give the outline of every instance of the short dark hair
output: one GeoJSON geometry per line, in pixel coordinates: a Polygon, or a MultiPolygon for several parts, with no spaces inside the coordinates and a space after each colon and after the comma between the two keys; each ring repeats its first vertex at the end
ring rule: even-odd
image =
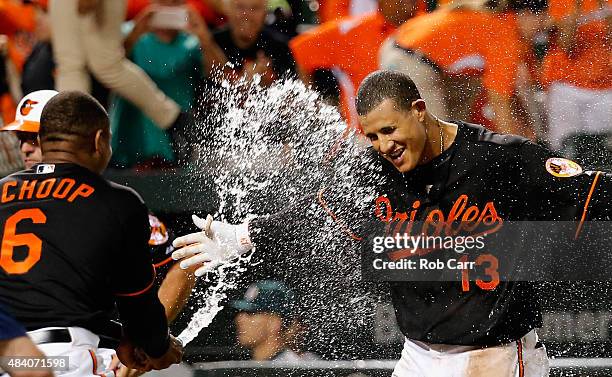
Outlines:
{"type": "Polygon", "coordinates": [[[358,90],[356,101],[356,107],[358,115],[362,116],[367,114],[385,100],[389,99],[393,100],[396,106],[401,110],[409,111],[412,106],[412,101],[422,98],[415,84],[408,75],[398,71],[386,70],[379,70],[368,75],[362,82],[358,90]]]}
{"type": "Polygon", "coordinates": [[[74,136],[84,138],[93,136],[100,129],[105,130],[109,128],[110,124],[107,112],[101,104],[93,97],[89,94],[77,91],[65,91],[58,94],[49,100],[46,104],[41,114],[39,135],[41,140],[48,139],[59,140],[63,140],[67,137],[74,136]]]}

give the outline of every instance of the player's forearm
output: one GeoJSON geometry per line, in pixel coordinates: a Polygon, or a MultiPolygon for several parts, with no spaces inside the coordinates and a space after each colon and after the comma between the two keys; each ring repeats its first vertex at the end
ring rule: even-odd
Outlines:
{"type": "Polygon", "coordinates": [[[489,90],[488,93],[488,97],[495,114],[495,122],[500,133],[521,135],[527,137],[527,135],[522,135],[521,128],[519,122],[513,114],[511,108],[511,102],[510,97],[496,93],[496,92],[489,90]]]}
{"type": "Polygon", "coordinates": [[[576,42],[577,20],[578,14],[572,14],[561,21],[557,23],[558,36],[558,40],[559,46],[566,54],[571,55],[576,47],[576,42]]]}
{"type": "Polygon", "coordinates": [[[195,267],[185,270],[180,269],[178,262],[169,270],[159,289],[158,296],[164,308],[168,322],[173,322],[187,302],[192,290],[195,285],[196,280],[193,274],[195,267]]]}
{"type": "Polygon", "coordinates": [[[297,67],[298,75],[301,81],[306,85],[312,85],[313,83],[313,79],[312,74],[301,66],[297,64],[297,67]]]}
{"type": "Polygon", "coordinates": [[[141,348],[150,356],[154,358],[160,357],[168,350],[169,344],[169,333],[165,311],[156,294],[157,292],[152,289],[137,296],[118,297],[117,301],[120,317],[124,327],[125,333],[132,343],[141,348]]]}
{"type": "Polygon", "coordinates": [[[227,62],[227,58],[222,50],[213,39],[212,35],[208,32],[209,33],[201,33],[198,37],[202,49],[203,55],[203,68],[206,76],[210,76],[213,71],[216,67],[223,67],[227,62]]]}

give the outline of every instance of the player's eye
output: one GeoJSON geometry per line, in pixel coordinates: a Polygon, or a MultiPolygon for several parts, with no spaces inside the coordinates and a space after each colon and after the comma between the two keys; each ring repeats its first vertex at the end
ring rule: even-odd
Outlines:
{"type": "Polygon", "coordinates": [[[366,137],[372,142],[376,141],[378,138],[376,134],[367,134],[366,137]]]}
{"type": "Polygon", "coordinates": [[[396,127],[392,126],[386,126],[381,129],[380,132],[385,135],[389,135],[393,133],[395,131],[396,127]]]}

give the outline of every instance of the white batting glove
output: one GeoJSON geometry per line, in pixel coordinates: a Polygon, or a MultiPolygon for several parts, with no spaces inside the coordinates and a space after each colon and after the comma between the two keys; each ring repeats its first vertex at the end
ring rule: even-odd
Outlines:
{"type": "Polygon", "coordinates": [[[197,215],[192,215],[192,219],[195,225],[199,228],[211,238],[221,244],[238,251],[241,255],[251,250],[253,246],[249,236],[248,221],[238,225],[234,225],[212,220],[212,216],[208,215],[206,219],[199,218],[197,215]]]}
{"type": "Polygon", "coordinates": [[[172,254],[172,258],[176,260],[185,258],[180,264],[181,269],[186,269],[197,264],[205,264],[194,272],[196,276],[201,276],[213,270],[219,266],[231,261],[252,249],[253,247],[248,234],[248,223],[237,225],[232,225],[217,221],[213,221],[210,214],[205,221],[194,214],[192,217],[195,225],[203,231],[189,234],[175,239],[172,245],[178,249],[172,254]]]}

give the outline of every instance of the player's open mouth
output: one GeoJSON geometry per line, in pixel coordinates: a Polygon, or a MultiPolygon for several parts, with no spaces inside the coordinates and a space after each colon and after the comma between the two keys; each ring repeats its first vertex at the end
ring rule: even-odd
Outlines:
{"type": "Polygon", "coordinates": [[[401,163],[403,157],[404,151],[405,153],[405,148],[400,148],[388,154],[388,156],[391,160],[393,164],[398,165],[401,163]]]}

